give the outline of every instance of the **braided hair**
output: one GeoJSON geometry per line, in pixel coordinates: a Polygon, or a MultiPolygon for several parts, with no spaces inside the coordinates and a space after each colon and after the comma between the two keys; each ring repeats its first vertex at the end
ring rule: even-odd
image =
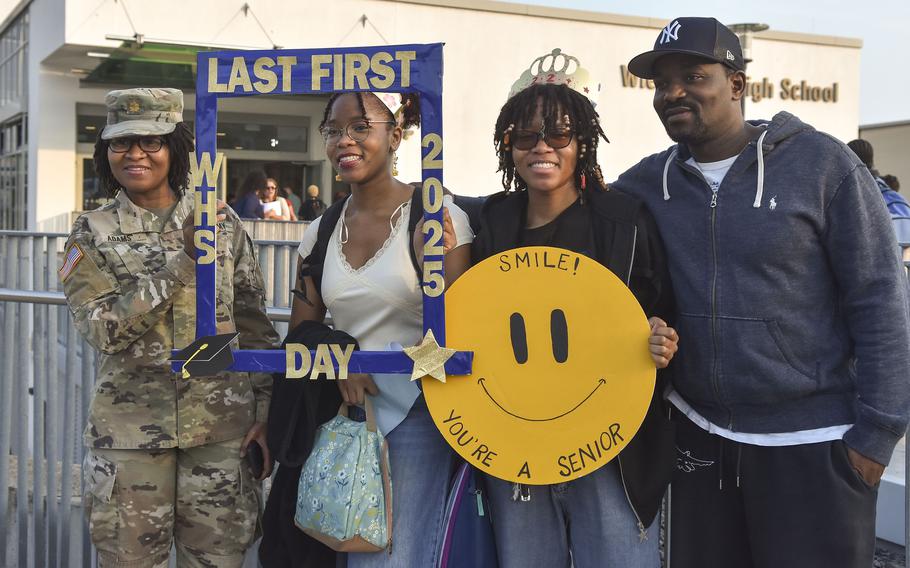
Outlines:
{"type": "Polygon", "coordinates": [[[540,104],[545,130],[551,132],[556,130],[558,121],[564,116],[568,116],[570,127],[578,143],[579,150],[574,175],[575,186],[582,189],[585,185],[583,176],[596,182],[602,188],[607,188],[595,153],[600,139],[608,140],[599,123],[599,116],[590,101],[581,94],[564,85],[539,84],[528,87],[511,98],[503,105],[496,123],[494,134],[494,144],[499,160],[498,171],[502,171],[502,183],[505,190],[509,191],[513,185],[516,190],[525,190],[528,184],[517,174],[510,142],[511,131],[530,125],[540,104]]]}
{"type": "MultiPolygon", "coordinates": [[[[189,184],[190,164],[190,155],[194,150],[194,136],[188,124],[180,121],[172,133],[160,136],[169,152],[169,168],[167,177],[169,186],[176,195],[178,199],[182,197],[189,184]]],[[[109,140],[102,140],[100,131],[95,144],[93,155],[93,164],[101,186],[108,196],[114,197],[122,186],[113,175],[108,158],[109,140]]]]}
{"type": "MultiPolygon", "coordinates": [[[[395,121],[398,125],[404,129],[420,125],[420,113],[419,98],[416,93],[402,93],[402,107],[400,115],[397,119],[385,104],[380,103],[380,107],[388,120],[395,121]]],[[[342,96],[348,94],[352,94],[356,96],[359,108],[363,117],[367,117],[367,112],[365,108],[364,101],[367,96],[377,98],[372,92],[355,92],[351,93],[341,92],[332,95],[327,102],[319,129],[322,129],[328,121],[331,110],[336,100],[342,96]]]]}

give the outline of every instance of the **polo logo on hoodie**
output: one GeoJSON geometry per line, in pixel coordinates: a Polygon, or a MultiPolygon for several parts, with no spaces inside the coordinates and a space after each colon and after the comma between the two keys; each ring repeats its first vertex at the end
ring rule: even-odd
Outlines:
{"type": "Polygon", "coordinates": [[[714,464],[714,461],[704,460],[692,456],[690,450],[683,450],[677,446],[677,469],[686,473],[691,473],[697,470],[696,469],[708,467],[714,464]]]}
{"type": "Polygon", "coordinates": [[[673,21],[664,28],[661,34],[659,42],[661,45],[673,41],[678,40],[678,35],[681,25],[678,21],[673,21]]]}
{"type": "Polygon", "coordinates": [[[769,210],[774,211],[776,209],[777,205],[776,199],[776,195],[770,199],[769,206],[769,210]]]}

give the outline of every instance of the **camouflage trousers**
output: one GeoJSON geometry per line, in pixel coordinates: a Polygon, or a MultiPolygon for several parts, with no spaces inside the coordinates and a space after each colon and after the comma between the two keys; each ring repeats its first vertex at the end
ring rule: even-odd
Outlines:
{"type": "Polygon", "coordinates": [[[259,517],[259,486],[238,454],[242,438],[232,440],[187,448],[175,448],[158,450],[90,448],[86,454],[84,472],[86,479],[85,503],[92,541],[97,548],[100,568],[117,567],[166,568],[172,544],[176,547],[178,567],[241,567],[246,550],[258,537],[259,517]]]}

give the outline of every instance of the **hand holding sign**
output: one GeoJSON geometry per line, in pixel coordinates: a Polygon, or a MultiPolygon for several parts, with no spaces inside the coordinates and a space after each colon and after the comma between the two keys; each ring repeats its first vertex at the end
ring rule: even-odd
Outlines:
{"type": "Polygon", "coordinates": [[[678,335],[675,329],[668,326],[668,324],[658,317],[652,317],[648,320],[651,327],[651,334],[649,340],[649,350],[656,367],[660,369],[666,368],[678,349],[678,335]]]}

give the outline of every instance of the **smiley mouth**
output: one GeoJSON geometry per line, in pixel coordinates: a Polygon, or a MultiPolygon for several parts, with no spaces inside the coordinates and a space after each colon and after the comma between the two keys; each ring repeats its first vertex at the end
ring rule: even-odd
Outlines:
{"type": "Polygon", "coordinates": [[[597,390],[606,383],[604,378],[599,379],[597,384],[589,394],[572,408],[560,414],[546,418],[529,418],[513,413],[504,407],[490,394],[485,385],[485,378],[482,377],[478,379],[478,383],[492,402],[504,412],[509,415],[522,420],[532,422],[543,422],[555,420],[563,417],[573,412],[581,406],[594,395],[597,390]]]}

